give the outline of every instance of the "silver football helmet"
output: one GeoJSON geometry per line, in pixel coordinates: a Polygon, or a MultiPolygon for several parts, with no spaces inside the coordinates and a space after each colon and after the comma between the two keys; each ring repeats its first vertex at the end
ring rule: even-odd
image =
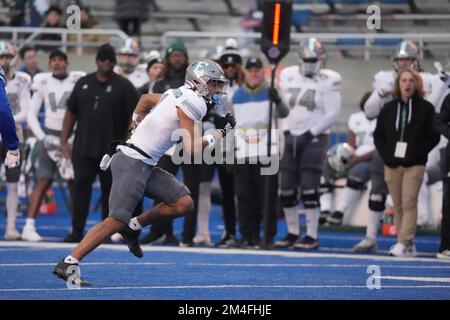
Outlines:
{"type": "Polygon", "coordinates": [[[298,62],[300,67],[300,71],[302,75],[307,77],[311,77],[315,76],[324,65],[325,61],[325,51],[320,41],[315,38],[308,38],[300,42],[298,49],[298,62]]]}
{"type": "Polygon", "coordinates": [[[354,148],[347,143],[340,143],[335,145],[327,151],[327,161],[330,167],[334,170],[337,177],[343,177],[346,173],[346,168],[347,162],[351,157],[354,153],[354,148]]]}
{"type": "Polygon", "coordinates": [[[420,68],[420,50],[419,46],[415,43],[411,41],[402,41],[396,49],[395,53],[393,57],[394,65],[394,70],[398,71],[405,68],[410,66],[417,70],[421,69],[420,68]],[[400,65],[398,59],[409,59],[412,61],[411,65],[400,65]]]}
{"type": "Polygon", "coordinates": [[[132,73],[135,69],[139,62],[139,46],[136,40],[128,37],[120,48],[118,52],[118,64],[123,70],[126,74],[132,73]]]}
{"type": "Polygon", "coordinates": [[[215,104],[220,102],[221,98],[225,94],[228,81],[225,77],[222,67],[217,63],[208,59],[201,59],[189,65],[186,70],[185,81],[185,85],[196,91],[205,99],[206,102],[215,104]]]}
{"type": "Polygon", "coordinates": [[[14,66],[16,51],[14,46],[8,42],[4,41],[0,41],[0,65],[3,69],[5,73],[12,72],[14,68],[14,66]]]}

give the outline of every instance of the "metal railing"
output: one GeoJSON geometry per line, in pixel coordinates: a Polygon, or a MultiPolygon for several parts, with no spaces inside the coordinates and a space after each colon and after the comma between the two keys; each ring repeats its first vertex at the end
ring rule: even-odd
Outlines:
{"type": "Polygon", "coordinates": [[[97,42],[83,42],[83,35],[95,35],[116,37],[120,41],[125,40],[129,36],[121,30],[115,29],[76,29],[76,30],[64,28],[15,27],[0,27],[0,32],[1,38],[12,42],[15,46],[19,48],[33,41],[33,44],[45,46],[60,46],[65,51],[67,51],[68,47],[76,47],[76,53],[79,55],[83,54],[83,47],[96,47],[101,44],[97,42]],[[43,34],[48,35],[57,35],[61,36],[61,40],[34,40],[43,34]],[[70,41],[68,37],[73,35],[77,37],[75,41],[70,41]],[[10,37],[4,38],[6,34],[11,36],[10,37]]]}
{"type": "MultiPolygon", "coordinates": [[[[291,44],[298,44],[301,40],[311,37],[315,37],[321,40],[324,44],[328,44],[334,46],[338,49],[353,48],[357,47],[362,49],[364,53],[364,60],[370,60],[370,51],[375,47],[388,47],[388,45],[374,45],[374,40],[393,40],[397,39],[417,41],[422,49],[435,43],[444,43],[449,46],[445,48],[450,52],[450,32],[447,33],[291,33],[291,44]],[[343,39],[364,40],[364,45],[340,45],[336,42],[343,39]]],[[[244,32],[237,33],[223,32],[201,32],[179,31],[167,31],[161,37],[161,43],[163,47],[166,47],[172,39],[180,38],[189,46],[195,48],[195,44],[192,40],[209,40],[207,47],[213,48],[219,45],[223,45],[225,39],[232,37],[241,40],[255,40],[261,38],[261,33],[251,32],[248,33],[244,32]]],[[[205,44],[203,43],[201,48],[204,49],[205,44]]]]}

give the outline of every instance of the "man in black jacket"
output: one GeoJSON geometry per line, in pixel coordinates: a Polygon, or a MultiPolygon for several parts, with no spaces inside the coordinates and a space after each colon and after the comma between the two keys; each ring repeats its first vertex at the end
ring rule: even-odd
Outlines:
{"type": "MultiPolygon", "coordinates": [[[[443,194],[442,211],[441,234],[441,241],[439,251],[436,258],[441,259],[450,260],[450,207],[449,209],[450,201],[449,187],[450,175],[450,145],[448,142],[446,149],[441,149],[441,167],[443,178],[443,194]]],[[[438,114],[435,114],[434,121],[434,128],[447,139],[450,139],[450,93],[445,98],[438,114]]]]}

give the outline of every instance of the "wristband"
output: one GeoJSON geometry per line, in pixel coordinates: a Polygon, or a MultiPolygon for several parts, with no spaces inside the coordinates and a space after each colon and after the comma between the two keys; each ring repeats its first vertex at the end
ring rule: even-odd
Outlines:
{"type": "Polygon", "coordinates": [[[208,134],[204,136],[205,139],[208,143],[208,147],[210,147],[214,146],[216,142],[216,138],[212,135],[210,134],[208,134]]]}

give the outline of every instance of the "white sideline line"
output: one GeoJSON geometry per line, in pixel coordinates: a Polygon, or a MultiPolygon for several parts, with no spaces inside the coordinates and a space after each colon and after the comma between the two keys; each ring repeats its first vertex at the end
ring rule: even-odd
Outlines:
{"type": "MultiPolygon", "coordinates": [[[[184,248],[176,247],[154,246],[142,246],[142,250],[145,252],[166,252],[187,253],[210,254],[235,255],[249,255],[272,256],[276,256],[294,258],[328,258],[349,259],[362,260],[385,261],[431,262],[436,263],[450,264],[450,261],[427,258],[420,258],[416,257],[412,258],[404,258],[376,255],[349,254],[335,253],[317,253],[305,252],[283,251],[250,250],[242,249],[231,249],[209,248],[184,248]]],[[[28,247],[54,249],[68,249],[73,248],[78,244],[63,243],[41,242],[5,241],[0,241],[0,247],[28,247]]],[[[120,251],[128,251],[128,249],[125,245],[111,244],[103,244],[99,248],[120,251]]]]}
{"type": "MultiPolygon", "coordinates": [[[[81,266],[190,266],[213,267],[246,267],[269,268],[280,267],[293,268],[309,267],[340,268],[367,268],[368,264],[324,264],[314,263],[292,264],[257,263],[178,263],[145,262],[83,262],[81,266]]],[[[416,269],[450,269],[450,266],[426,266],[406,265],[402,265],[382,265],[381,268],[416,269]]],[[[47,262],[43,263],[1,263],[0,267],[22,267],[55,266],[55,262],[47,262]]]]}
{"type": "MultiPolygon", "coordinates": [[[[369,290],[367,286],[359,285],[327,285],[323,286],[319,285],[187,285],[183,286],[145,286],[135,287],[131,286],[115,287],[84,287],[79,289],[57,288],[22,288],[0,289],[0,292],[48,291],[72,291],[76,292],[82,290],[137,290],[160,289],[253,289],[257,288],[274,289],[344,289],[349,288],[353,289],[356,288],[369,290]]],[[[422,288],[450,288],[450,285],[391,285],[389,286],[381,286],[381,289],[402,289],[409,288],[413,289],[422,288]]]]}
{"type": "Polygon", "coordinates": [[[411,281],[430,282],[435,282],[450,283],[450,278],[429,277],[413,277],[395,276],[380,276],[382,277],[377,277],[381,279],[398,280],[411,281]]]}

